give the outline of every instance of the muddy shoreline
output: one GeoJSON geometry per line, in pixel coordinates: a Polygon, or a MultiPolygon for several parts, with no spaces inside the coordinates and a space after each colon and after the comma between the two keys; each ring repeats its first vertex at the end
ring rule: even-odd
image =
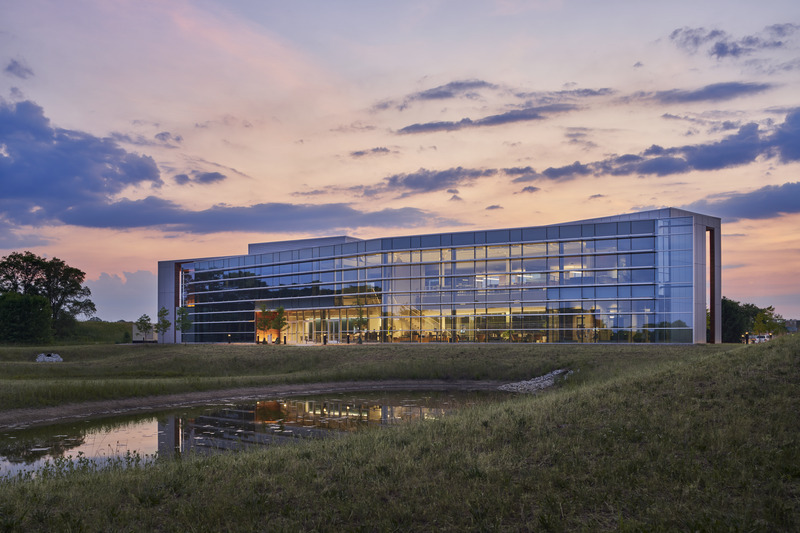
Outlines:
{"type": "Polygon", "coordinates": [[[12,429],[16,428],[47,425],[77,419],[100,418],[122,414],[131,414],[170,409],[221,401],[236,400],[279,396],[283,397],[364,391],[458,390],[462,391],[495,390],[504,383],[495,381],[443,380],[400,380],[398,381],[362,381],[292,384],[193,392],[66,404],[59,406],[39,408],[23,408],[0,411],[0,429],[12,429]]]}

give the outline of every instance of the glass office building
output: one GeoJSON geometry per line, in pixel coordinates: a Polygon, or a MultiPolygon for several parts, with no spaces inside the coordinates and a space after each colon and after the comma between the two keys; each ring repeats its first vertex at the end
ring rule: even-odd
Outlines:
{"type": "Polygon", "coordinates": [[[174,318],[177,307],[188,307],[193,326],[183,334],[171,328],[161,342],[219,343],[272,341],[277,332],[256,330],[261,310],[285,309],[288,325],[280,334],[289,344],[367,342],[691,343],[720,342],[720,219],[673,208],[664,209],[545,226],[444,233],[363,240],[346,236],[251,244],[246,255],[164,261],[159,262],[159,308],[166,307],[174,318]],[[710,327],[707,340],[707,309],[710,327]]]}

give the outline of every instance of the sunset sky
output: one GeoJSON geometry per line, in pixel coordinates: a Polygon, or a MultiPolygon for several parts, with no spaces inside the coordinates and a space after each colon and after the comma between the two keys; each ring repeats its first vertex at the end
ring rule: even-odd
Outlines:
{"type": "Polygon", "coordinates": [[[85,271],[101,319],[114,320],[156,315],[156,261],[247,253],[247,243],[344,234],[362,238],[450,231],[542,225],[672,206],[723,218],[723,296],[774,308],[786,318],[800,318],[800,6],[798,0],[661,2],[576,0],[416,1],[294,1],[4,0],[0,6],[0,255],[26,250],[62,260],[85,271]]]}

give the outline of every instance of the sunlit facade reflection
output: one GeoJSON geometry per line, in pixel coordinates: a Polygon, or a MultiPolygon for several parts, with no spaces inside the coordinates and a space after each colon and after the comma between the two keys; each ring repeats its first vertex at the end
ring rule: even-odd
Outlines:
{"type": "Polygon", "coordinates": [[[409,343],[443,342],[706,343],[707,308],[709,308],[710,342],[720,342],[720,219],[672,208],[538,227],[446,233],[365,240],[342,237],[251,244],[247,255],[159,262],[159,304],[174,312],[181,305],[189,307],[193,328],[182,336],[173,329],[165,335],[164,342],[259,342],[273,339],[274,332],[256,331],[259,308],[287,310],[288,326],[281,334],[288,343],[404,342],[409,343]]]}

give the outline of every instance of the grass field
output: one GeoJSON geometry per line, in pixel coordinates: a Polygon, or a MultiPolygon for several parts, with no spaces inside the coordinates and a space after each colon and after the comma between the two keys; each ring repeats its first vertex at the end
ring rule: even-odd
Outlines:
{"type": "MultiPolygon", "coordinates": [[[[41,382],[64,386],[65,395],[85,396],[90,392],[71,390],[78,380],[161,383],[163,387],[211,387],[246,380],[274,382],[423,377],[502,379],[528,378],[564,366],[576,372],[549,392],[467,409],[446,419],[241,454],[167,461],[151,466],[93,472],[59,470],[36,480],[0,483],[0,530],[21,531],[416,531],[445,530],[797,531],[800,527],[800,341],[796,335],[753,346],[495,346],[491,345],[323,348],[225,346],[117,348],[115,353],[78,348],[62,353],[68,361],[59,369],[28,364],[25,353],[0,349],[0,369],[8,381],[34,387],[41,382]]],[[[73,401],[54,396],[48,402],[73,401]]]]}
{"type": "Polygon", "coordinates": [[[579,379],[597,379],[642,365],[648,366],[691,356],[720,353],[733,349],[732,345],[682,346],[602,345],[555,345],[491,344],[299,346],[231,345],[106,345],[51,347],[0,347],[0,409],[51,406],[74,402],[287,383],[302,383],[357,380],[424,379],[519,380],[539,376],[558,368],[581,369],[579,379]],[[37,352],[59,352],[65,363],[33,363],[37,352]]]}

